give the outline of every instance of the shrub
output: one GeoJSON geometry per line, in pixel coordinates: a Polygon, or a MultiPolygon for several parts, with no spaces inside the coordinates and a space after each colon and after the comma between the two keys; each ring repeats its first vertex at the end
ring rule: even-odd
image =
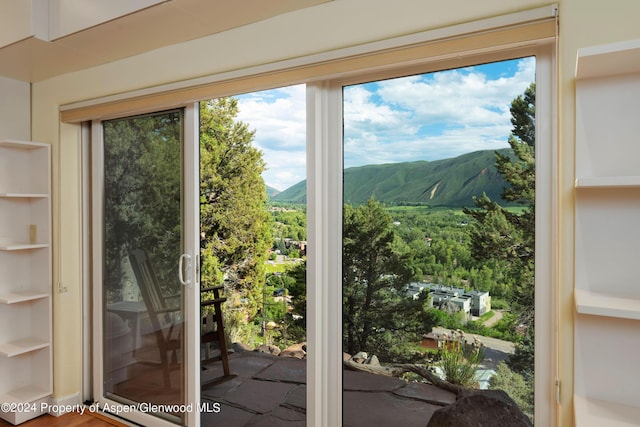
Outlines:
{"type": "Polygon", "coordinates": [[[464,339],[461,332],[459,338],[447,345],[441,351],[441,366],[444,372],[445,380],[450,383],[459,385],[463,387],[472,387],[476,385],[476,373],[480,364],[484,358],[484,351],[480,345],[475,345],[469,346],[464,343],[464,339]]]}

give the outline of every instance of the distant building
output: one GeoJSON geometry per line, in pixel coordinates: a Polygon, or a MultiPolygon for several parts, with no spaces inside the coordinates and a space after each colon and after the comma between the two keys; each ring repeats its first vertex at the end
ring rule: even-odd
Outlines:
{"type": "Polygon", "coordinates": [[[455,306],[467,316],[481,316],[491,310],[490,297],[489,292],[476,290],[466,291],[464,289],[445,286],[440,284],[413,282],[408,285],[406,289],[406,296],[417,299],[420,293],[426,290],[430,293],[431,299],[431,303],[434,308],[441,308],[450,304],[455,306]]]}
{"type": "Polygon", "coordinates": [[[471,314],[478,317],[483,315],[489,311],[491,311],[491,306],[489,292],[485,291],[479,291],[474,290],[466,292],[465,295],[471,297],[471,314]]]}
{"type": "Polygon", "coordinates": [[[442,339],[440,337],[433,333],[423,334],[422,339],[421,346],[424,348],[435,350],[439,350],[440,348],[442,339]]]}
{"type": "Polygon", "coordinates": [[[436,333],[432,331],[431,333],[423,334],[422,338],[421,347],[433,350],[439,350],[445,348],[450,350],[456,346],[457,340],[449,334],[445,333],[436,333]]]}
{"type": "Polygon", "coordinates": [[[431,283],[411,282],[407,287],[406,292],[406,296],[410,297],[414,299],[418,299],[419,295],[422,291],[426,289],[429,290],[431,283]]]}
{"type": "Polygon", "coordinates": [[[289,238],[284,238],[283,241],[286,248],[290,250],[293,249],[299,250],[301,256],[306,256],[307,241],[300,241],[289,238]]]}

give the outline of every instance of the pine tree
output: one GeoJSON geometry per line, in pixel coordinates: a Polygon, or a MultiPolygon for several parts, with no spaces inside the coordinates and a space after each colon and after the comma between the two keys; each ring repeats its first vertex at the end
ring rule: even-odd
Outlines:
{"type": "MultiPolygon", "coordinates": [[[[476,209],[465,209],[465,213],[474,218],[472,233],[472,256],[479,262],[491,262],[504,271],[510,282],[512,307],[519,317],[519,321],[527,330],[527,338],[531,340],[533,333],[535,290],[534,266],[535,258],[535,86],[533,82],[524,92],[512,101],[510,109],[513,128],[508,141],[513,151],[513,156],[496,153],[496,167],[509,185],[502,194],[503,201],[523,205],[522,212],[514,213],[484,195],[475,199],[476,209]]],[[[514,360],[518,360],[518,372],[533,372],[533,345],[518,345],[514,360]]]]}
{"type": "MultiPolygon", "coordinates": [[[[404,333],[412,334],[412,338],[415,342],[418,331],[423,331],[419,316],[422,309],[417,301],[412,308],[400,289],[411,278],[409,258],[395,250],[394,243],[395,235],[391,217],[385,210],[382,204],[371,199],[366,204],[355,208],[350,205],[344,206],[343,249],[343,338],[345,351],[352,354],[361,351],[376,353],[380,357],[389,356],[395,346],[404,341],[404,333]]],[[[403,351],[396,351],[396,355],[401,355],[403,351]]]]}
{"type": "Polygon", "coordinates": [[[180,156],[181,134],[181,115],[177,110],[108,121],[104,123],[104,222],[105,280],[108,301],[121,299],[124,263],[133,249],[143,248],[147,251],[160,282],[168,294],[175,293],[179,285],[177,281],[177,260],[180,254],[181,218],[180,156]]]}
{"type": "Polygon", "coordinates": [[[200,163],[201,211],[202,281],[203,285],[224,284],[228,300],[225,320],[240,327],[255,316],[262,300],[265,277],[264,267],[271,241],[270,232],[271,218],[265,208],[267,199],[266,187],[261,175],[265,167],[261,152],[252,144],[255,132],[250,130],[248,125],[237,120],[238,104],[235,98],[221,98],[200,103],[200,163]],[[239,307],[228,307],[235,304],[239,307]]]}

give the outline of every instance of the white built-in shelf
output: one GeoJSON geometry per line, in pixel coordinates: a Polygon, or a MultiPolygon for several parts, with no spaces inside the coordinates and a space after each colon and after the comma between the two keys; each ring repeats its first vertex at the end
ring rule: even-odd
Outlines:
{"type": "Polygon", "coordinates": [[[575,289],[575,300],[577,312],[581,314],[619,318],[636,320],[640,320],[640,299],[618,296],[614,296],[582,289],[575,289]]]}
{"type": "Polygon", "coordinates": [[[0,356],[9,357],[14,357],[19,355],[28,353],[48,347],[50,345],[49,342],[34,338],[26,338],[19,340],[13,341],[8,343],[0,344],[0,356]]]}
{"type": "Polygon", "coordinates": [[[578,50],[576,70],[576,79],[586,79],[636,73],[640,73],[640,40],[630,40],[621,42],[584,48],[578,50]]]}
{"type": "Polygon", "coordinates": [[[640,176],[611,176],[607,177],[585,177],[576,179],[575,187],[579,189],[598,188],[640,188],[640,176]]]}
{"type": "Polygon", "coordinates": [[[48,147],[48,144],[38,142],[28,141],[24,141],[12,139],[2,139],[0,142],[0,147],[12,148],[28,150],[33,150],[35,149],[48,147]]]}
{"type": "Polygon", "coordinates": [[[46,248],[50,245],[46,244],[41,244],[35,243],[37,244],[21,243],[0,243],[0,250],[5,251],[31,250],[34,249],[46,248]]]}
{"type": "Polygon", "coordinates": [[[50,295],[44,292],[30,291],[20,291],[18,292],[14,292],[4,293],[0,294],[0,304],[4,304],[8,305],[12,304],[32,301],[48,297],[50,295]]]}
{"type": "Polygon", "coordinates": [[[623,427],[638,426],[640,422],[640,407],[632,406],[574,395],[575,425],[581,427],[623,427]]]}
{"type": "Polygon", "coordinates": [[[48,194],[42,193],[17,193],[3,192],[5,193],[0,193],[0,198],[44,198],[48,197],[48,194]]]}
{"type": "MultiPolygon", "coordinates": [[[[48,399],[52,392],[52,328],[51,261],[51,145],[43,143],[0,138],[0,266],[0,318],[4,319],[0,324],[0,403],[17,403],[29,405],[48,399]]],[[[9,410],[0,410],[0,418],[15,425],[40,415],[43,411],[28,412],[20,409],[28,406],[18,406],[9,410]]]]}
{"type": "Polygon", "coordinates": [[[51,395],[50,391],[44,389],[39,387],[33,386],[21,387],[23,388],[16,389],[4,394],[0,394],[0,402],[5,403],[20,403],[24,404],[28,402],[32,402],[42,398],[51,395]]]}

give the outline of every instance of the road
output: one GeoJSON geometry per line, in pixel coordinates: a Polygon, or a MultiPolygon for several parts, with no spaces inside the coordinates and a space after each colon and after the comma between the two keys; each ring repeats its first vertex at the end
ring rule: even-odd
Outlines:
{"type": "Polygon", "coordinates": [[[503,311],[499,310],[494,310],[494,315],[483,323],[483,325],[487,327],[491,327],[496,323],[503,318],[503,311]]]}

